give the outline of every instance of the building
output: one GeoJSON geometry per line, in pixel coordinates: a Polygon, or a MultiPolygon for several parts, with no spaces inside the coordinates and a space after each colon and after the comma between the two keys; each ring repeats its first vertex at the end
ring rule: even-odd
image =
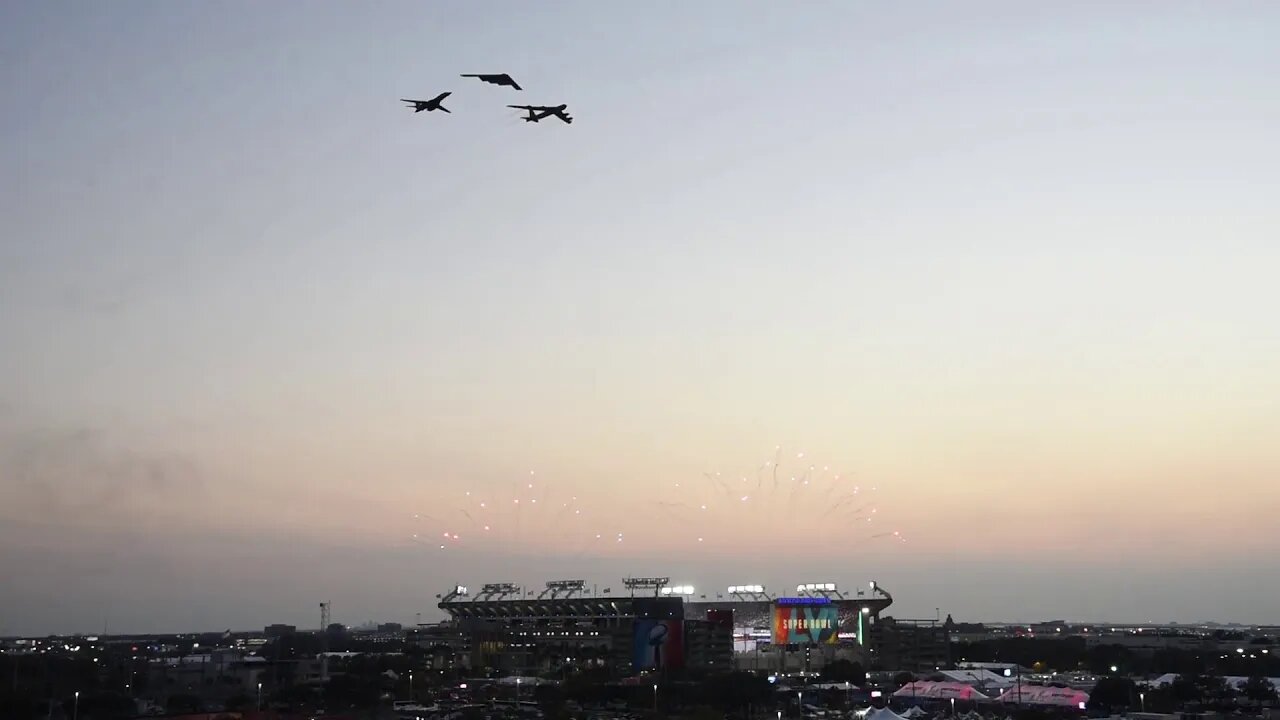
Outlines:
{"type": "Polygon", "coordinates": [[[874,667],[886,670],[899,670],[920,673],[938,670],[950,667],[950,649],[948,633],[944,627],[934,620],[908,620],[885,617],[871,627],[871,662],[874,667]]]}
{"type": "Polygon", "coordinates": [[[685,660],[688,667],[716,671],[727,671],[733,668],[734,633],[733,614],[732,610],[713,610],[708,612],[705,619],[686,618],[684,625],[685,647],[685,660]]]}
{"type": "Polygon", "coordinates": [[[470,667],[471,640],[455,622],[430,625],[422,625],[408,631],[405,636],[406,642],[426,650],[428,655],[427,664],[430,669],[443,670],[458,667],[470,667]]]}
{"type": "MultiPolygon", "coordinates": [[[[1087,647],[1106,646],[1121,646],[1136,654],[1150,655],[1160,650],[1173,649],[1192,651],[1214,651],[1218,646],[1211,638],[1187,634],[1177,634],[1150,632],[1123,634],[1103,634],[1095,633],[1085,636],[1087,647]]],[[[1232,648],[1237,643],[1227,643],[1232,648]]]]}
{"type": "MultiPolygon", "coordinates": [[[[489,584],[473,597],[461,585],[443,596],[438,606],[450,615],[450,622],[430,632],[439,640],[452,632],[466,647],[466,665],[507,673],[535,674],[590,667],[606,667],[619,676],[674,669],[739,669],[816,670],[836,658],[865,661],[871,630],[893,599],[881,591],[882,597],[842,596],[832,583],[799,586],[796,597],[771,598],[758,585],[729,589],[734,599],[694,597],[692,586],[668,587],[666,578],[627,579],[628,597],[606,591],[603,596],[586,596],[584,581],[554,581],[535,598],[529,589],[510,584],[489,584]]],[[[428,634],[415,631],[409,639],[422,643],[428,634]]]]}
{"type": "Polygon", "coordinates": [[[979,642],[991,638],[991,632],[981,623],[957,623],[949,613],[942,624],[951,642],[979,642]]]}
{"type": "Polygon", "coordinates": [[[276,623],[265,627],[263,633],[266,638],[275,638],[295,634],[297,630],[295,625],[276,623]]]}
{"type": "Polygon", "coordinates": [[[271,683],[270,674],[274,669],[271,663],[259,656],[249,655],[235,649],[216,649],[208,652],[149,658],[146,663],[147,682],[146,687],[159,689],[166,694],[184,693],[204,697],[226,697],[247,694],[261,682],[271,683]]]}
{"type": "Polygon", "coordinates": [[[619,674],[631,674],[634,669],[642,670],[683,667],[684,607],[680,597],[573,597],[569,598],[454,600],[440,604],[453,618],[458,631],[469,640],[469,663],[471,667],[491,669],[510,674],[532,674],[587,667],[608,667],[619,674]]]}

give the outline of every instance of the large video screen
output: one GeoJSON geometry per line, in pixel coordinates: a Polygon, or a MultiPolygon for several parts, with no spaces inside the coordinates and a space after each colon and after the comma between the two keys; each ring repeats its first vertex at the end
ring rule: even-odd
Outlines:
{"type": "Polygon", "coordinates": [[[635,623],[632,655],[634,671],[650,670],[679,669],[684,665],[683,624],[681,620],[638,619],[635,623]]]}
{"type": "Polygon", "coordinates": [[[838,641],[839,626],[838,609],[834,604],[808,604],[780,602],[773,607],[773,644],[778,645],[792,644],[797,645],[834,644],[838,641]]]}

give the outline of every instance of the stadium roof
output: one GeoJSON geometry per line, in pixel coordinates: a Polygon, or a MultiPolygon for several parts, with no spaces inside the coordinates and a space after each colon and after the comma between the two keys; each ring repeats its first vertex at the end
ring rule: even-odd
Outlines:
{"type": "Polygon", "coordinates": [[[673,609],[682,607],[680,598],[626,597],[574,597],[553,599],[485,600],[457,600],[440,603],[439,607],[457,619],[502,619],[579,617],[583,618],[610,617],[633,617],[640,613],[666,607],[673,609]]]}

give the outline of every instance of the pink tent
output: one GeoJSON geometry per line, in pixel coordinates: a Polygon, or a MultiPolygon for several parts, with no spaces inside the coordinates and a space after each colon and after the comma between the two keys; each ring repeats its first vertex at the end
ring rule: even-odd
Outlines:
{"type": "Polygon", "coordinates": [[[1021,698],[1019,698],[1019,687],[1010,688],[997,699],[1006,703],[1020,703],[1030,705],[1045,705],[1063,707],[1078,708],[1089,700],[1089,694],[1078,689],[1024,684],[1021,688],[1021,698]]]}
{"type": "Polygon", "coordinates": [[[968,701],[984,700],[990,699],[969,685],[955,682],[925,681],[916,681],[905,685],[894,693],[895,697],[926,699],[954,699],[968,701]]]}

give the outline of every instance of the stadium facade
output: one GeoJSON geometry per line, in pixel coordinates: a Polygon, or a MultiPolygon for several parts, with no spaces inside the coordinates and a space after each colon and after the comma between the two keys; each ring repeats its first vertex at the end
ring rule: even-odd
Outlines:
{"type": "Polygon", "coordinates": [[[439,631],[458,639],[466,648],[464,663],[473,668],[488,668],[505,674],[544,674],[590,667],[607,668],[617,676],[688,669],[751,669],[787,672],[817,669],[838,657],[867,662],[873,654],[873,629],[893,598],[872,582],[870,590],[844,594],[834,583],[798,584],[794,593],[775,595],[759,585],[735,586],[713,596],[696,595],[693,587],[669,585],[667,578],[626,578],[621,584],[622,591],[589,589],[582,580],[553,580],[539,590],[508,583],[487,584],[474,594],[461,585],[440,597],[439,607],[451,618],[439,631]]]}

